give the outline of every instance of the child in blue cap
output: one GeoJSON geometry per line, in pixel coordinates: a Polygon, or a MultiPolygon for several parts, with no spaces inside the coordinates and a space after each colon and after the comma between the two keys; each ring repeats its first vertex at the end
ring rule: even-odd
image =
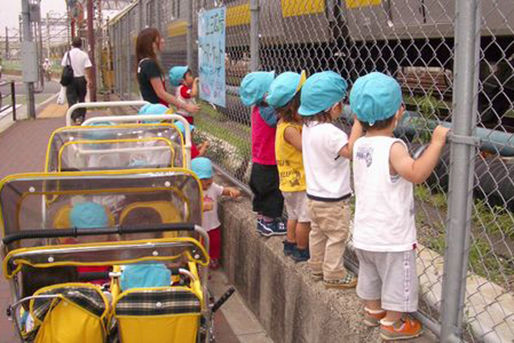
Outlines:
{"type": "MultiPolygon", "coordinates": [[[[120,286],[122,291],[126,291],[133,288],[149,288],[170,286],[171,282],[171,272],[164,263],[160,262],[154,263],[146,262],[127,265],[123,266],[120,278],[120,286]]],[[[140,223],[147,224],[162,224],[162,219],[159,213],[153,209],[149,208],[134,208],[125,217],[121,218],[121,225],[133,226],[140,223]]],[[[121,237],[124,239],[136,240],[161,238],[163,234],[157,233],[140,233],[127,235],[127,238],[121,237]]]]}
{"type": "Polygon", "coordinates": [[[349,139],[346,133],[331,123],[341,115],[347,87],[346,81],[337,73],[329,71],[314,74],[309,77],[302,88],[301,103],[298,113],[303,117],[302,146],[307,188],[306,193],[311,222],[311,228],[309,240],[310,254],[309,266],[314,279],[323,279],[324,287],[343,288],[355,287],[357,280],[354,274],[344,268],[342,261],[349,230],[350,218],[350,199],[352,191],[350,187],[350,161],[353,144],[358,137],[362,135],[362,128],[359,122],[355,121],[349,139]]]}
{"type": "MultiPolygon", "coordinates": [[[[175,66],[170,69],[169,74],[170,83],[176,87],[176,97],[184,103],[189,104],[196,104],[195,99],[198,93],[199,77],[193,77],[193,74],[191,70],[188,66],[175,66]]],[[[194,118],[192,114],[184,109],[178,109],[177,113],[185,117],[190,124],[194,124],[194,118]]]]}
{"type": "Polygon", "coordinates": [[[252,106],[251,117],[252,151],[252,166],[249,185],[254,195],[253,200],[253,209],[257,214],[257,230],[262,236],[286,235],[286,230],[281,218],[283,210],[284,200],[279,188],[279,178],[275,155],[275,142],[277,117],[273,108],[266,103],[265,98],[274,77],[274,72],[252,72],[245,76],[242,81],[239,89],[241,102],[246,106],[252,106]]]}
{"type": "Polygon", "coordinates": [[[309,257],[309,242],[310,220],[307,206],[305,174],[302,155],[302,121],[297,112],[300,102],[301,87],[305,81],[305,71],[300,74],[292,72],[281,73],[272,83],[266,100],[269,105],[274,107],[279,117],[277,128],[275,144],[275,152],[280,182],[279,187],[283,195],[288,216],[287,225],[287,235],[284,241],[284,254],[297,262],[307,261],[309,257]]]}
{"type": "Polygon", "coordinates": [[[221,224],[218,217],[218,200],[219,196],[224,195],[234,198],[240,196],[240,192],[237,188],[221,186],[213,181],[213,169],[211,161],[205,157],[199,157],[192,160],[191,165],[192,171],[196,173],[201,183],[203,191],[203,206],[204,210],[202,220],[202,227],[208,232],[210,245],[209,250],[209,254],[211,259],[210,266],[211,269],[217,269],[219,266],[219,260],[221,256],[221,224]]]}
{"type": "MultiPolygon", "coordinates": [[[[191,135],[191,159],[193,159],[199,156],[203,156],[206,152],[209,145],[209,143],[206,139],[205,141],[201,143],[199,147],[194,143],[193,138],[193,133],[195,129],[195,125],[190,125],[191,135]]],[[[179,129],[179,130],[182,134],[182,135],[185,140],[185,129],[184,124],[178,121],[173,124],[179,129]]]]}
{"type": "MultiPolygon", "coordinates": [[[[75,203],[69,214],[69,219],[70,223],[73,228],[84,229],[89,228],[94,229],[107,227],[109,223],[109,219],[106,210],[104,206],[95,202],[87,201],[75,203]]],[[[79,273],[100,272],[107,272],[110,268],[107,266],[80,266],[76,268],[79,273]]],[[[108,279],[92,280],[91,283],[100,284],[108,283],[108,279]]],[[[82,237],[80,240],[83,244],[91,241],[87,238],[82,237]]]]}
{"type": "Polygon", "coordinates": [[[418,280],[415,261],[416,237],[413,183],[420,183],[427,179],[436,165],[446,140],[448,129],[441,126],[435,128],[430,145],[419,159],[415,160],[410,157],[406,145],[401,139],[394,138],[393,131],[403,115],[402,95],[400,86],[396,80],[382,73],[374,72],[357,79],[350,94],[350,107],[366,131],[366,135],[355,142],[353,152],[353,171],[356,200],[353,241],[360,264],[357,291],[358,296],[364,300],[365,308],[364,323],[368,326],[380,326],[381,337],[385,340],[394,340],[414,338],[422,333],[421,323],[406,314],[417,311],[418,295],[418,280]]]}
{"type": "MultiPolygon", "coordinates": [[[[172,110],[169,108],[161,104],[147,104],[143,106],[142,106],[137,114],[142,115],[154,115],[167,114],[171,114],[172,110]]],[[[146,124],[158,123],[161,121],[157,120],[145,120],[141,123],[146,124]]]]}

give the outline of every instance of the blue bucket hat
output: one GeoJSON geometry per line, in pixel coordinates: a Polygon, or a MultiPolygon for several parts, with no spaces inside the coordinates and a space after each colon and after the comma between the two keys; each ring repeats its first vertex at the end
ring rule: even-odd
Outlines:
{"type": "Polygon", "coordinates": [[[292,72],[285,72],[279,75],[271,84],[269,88],[269,92],[266,98],[266,102],[271,106],[275,108],[279,108],[284,106],[293,99],[293,98],[302,87],[306,80],[306,75],[303,70],[301,74],[292,72]]]}
{"type": "Polygon", "coordinates": [[[196,157],[198,158],[194,158],[191,162],[191,168],[194,173],[196,173],[199,179],[209,179],[213,177],[213,170],[212,163],[209,158],[203,157],[196,157]]]}
{"type": "Polygon", "coordinates": [[[360,121],[366,122],[372,125],[378,121],[387,119],[391,117],[397,112],[401,105],[402,101],[402,96],[401,87],[395,79],[389,76],[379,72],[373,72],[357,79],[352,88],[350,94],[350,107],[360,121]]]}
{"type": "MultiPolygon", "coordinates": [[[[185,134],[185,127],[183,123],[179,121],[177,121],[173,124],[177,127],[184,137],[185,134]]],[[[189,124],[191,133],[195,128],[195,126],[191,124],[189,124]]]]}
{"type": "Polygon", "coordinates": [[[169,69],[169,78],[171,85],[176,86],[174,87],[179,86],[184,78],[184,76],[189,69],[189,67],[187,66],[175,66],[169,69]]]}
{"type": "MultiPolygon", "coordinates": [[[[110,130],[98,130],[94,132],[90,132],[86,131],[83,136],[85,139],[94,140],[99,140],[106,139],[115,138],[116,135],[110,130]]],[[[110,126],[115,124],[112,122],[106,121],[102,121],[100,122],[95,122],[90,124],[89,126],[110,126]]]]}
{"type": "MultiPolygon", "coordinates": [[[[153,115],[166,114],[169,110],[169,108],[161,104],[147,104],[143,106],[139,110],[138,114],[143,115],[153,115]]],[[[143,121],[143,123],[159,123],[159,121],[154,121],[151,120],[147,121],[143,121]]]]}
{"type": "Polygon", "coordinates": [[[275,76],[275,71],[267,72],[262,72],[253,72],[246,75],[243,79],[240,85],[239,90],[239,95],[243,105],[247,106],[251,106],[263,100],[275,76]]]}
{"type": "Polygon", "coordinates": [[[97,203],[91,202],[84,202],[75,204],[70,212],[69,217],[70,223],[72,227],[81,228],[95,228],[106,227],[108,224],[108,217],[105,208],[101,205],[97,203]]]}
{"type": "Polygon", "coordinates": [[[142,288],[161,287],[170,286],[171,280],[171,272],[163,263],[155,263],[153,264],[134,264],[125,266],[120,278],[120,285],[122,290],[126,291],[133,288],[142,288]]]}
{"type": "Polygon", "coordinates": [[[332,71],[325,71],[323,72],[315,73],[307,79],[302,88],[301,100],[301,104],[298,110],[298,113],[303,116],[311,116],[319,113],[325,111],[344,98],[347,90],[347,82],[338,74],[332,71]]]}

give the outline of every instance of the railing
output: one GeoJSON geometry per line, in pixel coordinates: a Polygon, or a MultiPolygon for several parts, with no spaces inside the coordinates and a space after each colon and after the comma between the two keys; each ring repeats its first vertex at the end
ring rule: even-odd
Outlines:
{"type": "Polygon", "coordinates": [[[9,81],[4,81],[0,82],[0,113],[6,110],[10,107],[12,107],[12,117],[13,121],[16,121],[16,96],[15,83],[14,79],[9,81]],[[7,86],[5,85],[10,85],[9,90],[10,88],[10,93],[4,94],[2,91],[2,87],[7,86]],[[10,97],[11,97],[11,104],[9,104],[4,106],[3,103],[3,99],[10,97]]]}

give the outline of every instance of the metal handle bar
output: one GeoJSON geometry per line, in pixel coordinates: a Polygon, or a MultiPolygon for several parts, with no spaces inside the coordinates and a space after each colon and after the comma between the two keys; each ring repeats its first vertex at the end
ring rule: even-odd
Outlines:
{"type": "Polygon", "coordinates": [[[138,106],[142,106],[148,104],[149,102],[142,100],[136,101],[123,101],[101,102],[97,102],[77,103],[73,105],[67,110],[66,115],[66,126],[71,126],[72,124],[71,115],[73,111],[79,108],[92,108],[99,107],[110,108],[115,107],[138,106]]]}
{"type": "Polygon", "coordinates": [[[121,226],[102,228],[80,228],[58,229],[53,229],[47,230],[43,229],[33,230],[27,230],[20,232],[8,234],[2,240],[5,246],[14,242],[26,239],[48,238],[69,237],[75,237],[110,234],[120,234],[143,233],[156,232],[179,231],[195,231],[195,225],[190,223],[170,223],[168,224],[140,225],[136,226],[121,226]]]}

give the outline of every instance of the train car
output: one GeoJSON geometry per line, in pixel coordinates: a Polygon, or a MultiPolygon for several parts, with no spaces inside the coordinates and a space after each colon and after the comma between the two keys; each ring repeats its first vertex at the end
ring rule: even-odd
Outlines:
{"type": "MultiPolygon", "coordinates": [[[[453,89],[454,31],[455,1],[430,0],[270,0],[260,2],[259,17],[260,58],[263,69],[281,71],[306,69],[308,73],[329,69],[336,70],[349,80],[374,70],[384,71],[395,76],[403,83],[406,94],[430,94],[439,100],[450,101],[453,89]]],[[[512,0],[499,0],[494,2],[488,1],[482,3],[481,53],[483,58],[480,67],[481,89],[479,95],[479,107],[482,122],[494,122],[512,110],[514,98],[514,15],[512,0]]],[[[226,30],[226,77],[230,95],[235,92],[232,88],[238,86],[241,79],[249,70],[250,19],[250,0],[226,0],[222,3],[227,7],[226,30]]],[[[166,33],[166,48],[162,56],[163,65],[186,64],[187,49],[186,42],[187,23],[186,12],[187,0],[168,0],[164,15],[167,19],[166,33]]],[[[204,8],[212,8],[214,2],[210,0],[193,0],[193,37],[197,36],[197,13],[204,8]]],[[[145,8],[145,13],[153,13],[151,8],[145,8]]],[[[152,16],[145,15],[152,25],[152,16]]],[[[194,61],[198,57],[194,48],[194,61]]],[[[232,96],[227,105],[232,105],[232,96]]]]}

